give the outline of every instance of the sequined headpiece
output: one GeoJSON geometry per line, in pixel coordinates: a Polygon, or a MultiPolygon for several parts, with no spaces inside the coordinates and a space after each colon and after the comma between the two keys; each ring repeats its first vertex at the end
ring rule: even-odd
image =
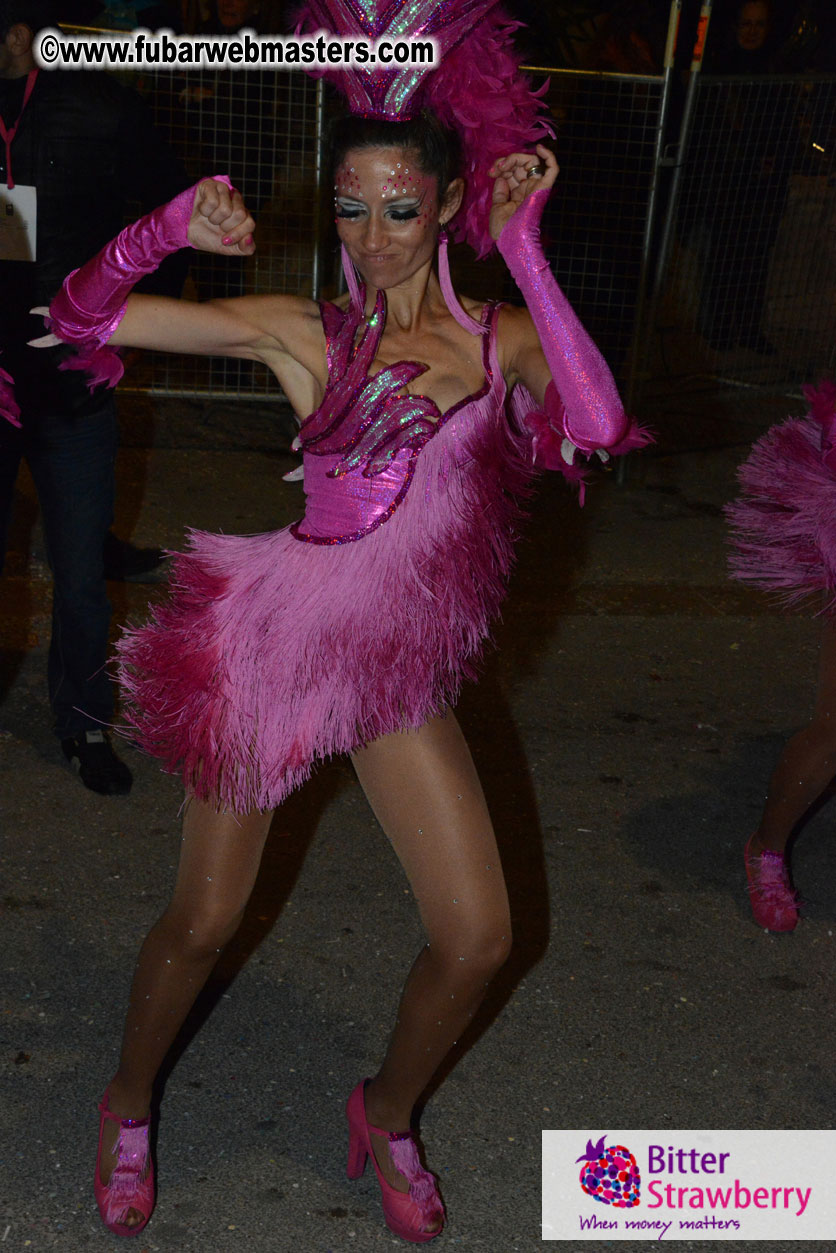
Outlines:
{"type": "Polygon", "coordinates": [[[466,239],[481,257],[494,245],[487,228],[494,183],[488,172],[497,158],[516,151],[528,151],[553,131],[542,116],[544,107],[540,98],[548,84],[535,92],[519,69],[512,36],[521,24],[510,19],[494,0],[306,0],[298,27],[308,33],[322,28],[338,36],[362,36],[370,40],[434,37],[439,58],[435,67],[409,66],[370,70],[358,65],[324,73],[346,96],[352,113],[396,121],[415,116],[427,108],[445,125],[457,131],[462,141],[466,187],[462,208],[449,227],[454,239],[466,239]]]}
{"type": "MultiPolygon", "coordinates": [[[[370,40],[434,37],[440,58],[463,39],[498,0],[308,0],[306,11],[314,25],[342,35],[361,35],[370,40]]],[[[389,69],[347,68],[332,76],[346,94],[351,112],[391,120],[404,120],[421,110],[417,98],[424,78],[434,70],[420,64],[389,69]]]]}

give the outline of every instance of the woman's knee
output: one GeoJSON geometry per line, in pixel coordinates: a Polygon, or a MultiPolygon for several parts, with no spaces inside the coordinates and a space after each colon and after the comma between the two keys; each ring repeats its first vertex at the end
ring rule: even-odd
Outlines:
{"type": "Polygon", "coordinates": [[[789,742],[797,752],[803,753],[809,761],[818,763],[821,769],[832,764],[834,774],[836,774],[836,712],[832,718],[829,711],[823,714],[820,712],[815,715],[809,724],[794,736],[789,742]]]}
{"type": "Polygon", "coordinates": [[[456,935],[434,945],[430,939],[430,946],[436,957],[458,976],[468,978],[472,976],[487,979],[494,975],[507,960],[512,948],[511,923],[506,917],[477,920],[457,931],[456,935]]]}
{"type": "Polygon", "coordinates": [[[191,909],[172,904],[160,920],[158,927],[169,941],[182,955],[192,960],[204,960],[218,954],[236,932],[243,917],[244,909],[240,907],[229,907],[219,903],[202,903],[191,909]]]}

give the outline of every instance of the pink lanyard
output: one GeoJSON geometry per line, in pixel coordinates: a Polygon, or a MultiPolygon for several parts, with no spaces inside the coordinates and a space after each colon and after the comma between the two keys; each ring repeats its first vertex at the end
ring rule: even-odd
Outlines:
{"type": "Polygon", "coordinates": [[[23,113],[31,95],[39,70],[35,68],[29,72],[24,93],[20,112],[13,126],[8,129],[0,115],[0,137],[5,143],[7,178],[7,187],[10,191],[15,185],[12,175],[11,162],[11,145],[15,137],[23,113]]]}

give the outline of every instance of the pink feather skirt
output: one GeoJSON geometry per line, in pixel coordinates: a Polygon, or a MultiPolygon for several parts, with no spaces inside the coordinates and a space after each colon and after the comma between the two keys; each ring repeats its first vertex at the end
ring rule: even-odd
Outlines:
{"type": "Polygon", "coordinates": [[[272,809],[310,774],[314,762],[355,749],[393,731],[417,727],[455,701],[463,680],[472,676],[503,597],[531,469],[523,440],[515,435],[491,393],[464,406],[419,452],[410,489],[390,520],[356,542],[318,545],[298,541],[288,530],[246,537],[191,532],[188,551],[175,557],[168,599],[152,610],[149,623],[125,633],[117,648],[127,734],[170,772],[180,773],[189,792],[239,812],[272,809]]]}
{"type": "Polygon", "coordinates": [[[804,389],[811,407],[807,416],[776,425],[755,443],[748,458],[739,469],[740,497],[726,507],[731,547],[730,570],[733,577],[779,595],[786,605],[795,609],[815,603],[820,612],[832,613],[836,607],[836,476],[825,460],[823,437],[832,427],[836,409],[836,386],[827,383],[816,389],[804,389]]]}

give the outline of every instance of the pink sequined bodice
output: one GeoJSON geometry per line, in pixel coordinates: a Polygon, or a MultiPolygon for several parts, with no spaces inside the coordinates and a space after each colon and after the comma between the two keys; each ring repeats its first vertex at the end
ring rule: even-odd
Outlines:
{"type": "Polygon", "coordinates": [[[329,303],[321,307],[328,348],[329,382],[321,405],[301,426],[299,437],[303,452],[306,510],[303,519],[291,527],[291,533],[300,541],[317,544],[340,544],[360,539],[388,520],[406,496],[420,451],[456,411],[488,390],[488,379],[478,396],[469,396],[442,416],[434,402],[423,396],[403,395],[404,386],[428,368],[416,362],[401,362],[368,376],[385,324],[384,294],[379,291],[375,309],[358,343],[354,344],[360,319],[353,307],[344,313],[329,303]]]}
{"type": "Polygon", "coordinates": [[[304,457],[306,505],[304,518],[290,529],[296,538],[310,542],[331,543],[346,542],[363,537],[390,517],[404,496],[412,476],[413,455],[399,453],[385,469],[370,478],[359,469],[335,478],[333,473],[342,460],[341,454],[321,456],[306,453],[304,457]]]}

